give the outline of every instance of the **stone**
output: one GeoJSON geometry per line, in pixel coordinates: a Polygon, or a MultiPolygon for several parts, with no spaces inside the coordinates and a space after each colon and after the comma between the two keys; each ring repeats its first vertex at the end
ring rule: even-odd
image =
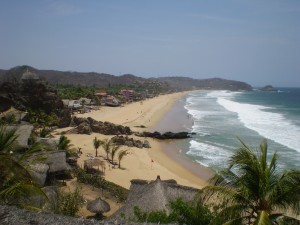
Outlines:
{"type": "Polygon", "coordinates": [[[125,141],[124,145],[125,145],[129,147],[134,147],[133,142],[131,141],[125,141]]]}
{"type": "Polygon", "coordinates": [[[192,134],[187,132],[179,132],[175,133],[171,132],[167,132],[162,134],[160,132],[154,131],[156,132],[147,132],[137,133],[134,135],[141,137],[149,137],[163,140],[168,139],[183,139],[190,138],[192,134]]]}
{"type": "Polygon", "coordinates": [[[92,130],[89,124],[90,123],[84,122],[80,124],[77,128],[79,134],[91,134],[92,130]]]}
{"type": "Polygon", "coordinates": [[[143,147],[146,148],[151,148],[149,141],[145,140],[143,144],[143,147]]]}

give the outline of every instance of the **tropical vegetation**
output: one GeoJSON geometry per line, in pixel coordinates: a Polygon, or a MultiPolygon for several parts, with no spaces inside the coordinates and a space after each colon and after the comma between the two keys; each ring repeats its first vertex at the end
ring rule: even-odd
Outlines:
{"type": "Polygon", "coordinates": [[[216,216],[211,224],[255,224],[266,225],[277,224],[285,218],[298,224],[300,222],[288,215],[299,215],[300,203],[300,170],[295,170],[281,171],[278,166],[278,156],[275,152],[269,159],[268,154],[268,145],[264,139],[260,145],[257,151],[247,145],[241,141],[242,146],[238,150],[230,159],[229,163],[229,167],[217,173],[212,180],[213,185],[209,186],[204,189],[208,199],[216,203],[220,206],[216,216]]]}
{"type": "Polygon", "coordinates": [[[111,150],[110,155],[111,153],[111,162],[114,163],[114,158],[116,154],[120,147],[121,146],[114,145],[111,150]]]}
{"type": "Polygon", "coordinates": [[[123,158],[127,155],[127,150],[121,150],[118,154],[118,167],[121,168],[121,162],[123,158]]]}
{"type": "Polygon", "coordinates": [[[134,209],[134,217],[128,220],[139,222],[160,223],[164,224],[169,223],[176,223],[180,225],[188,224],[189,225],[205,225],[209,224],[213,217],[213,215],[209,209],[207,205],[206,205],[201,201],[186,202],[179,198],[169,203],[170,212],[168,213],[164,210],[151,211],[149,212],[141,210],[139,207],[135,206],[134,209]]]}
{"type": "Polygon", "coordinates": [[[84,202],[83,196],[81,195],[80,190],[79,188],[76,188],[74,192],[70,192],[66,193],[61,191],[58,191],[58,198],[57,202],[56,207],[54,210],[55,213],[61,214],[69,216],[76,216],[76,215],[80,208],[81,207],[83,206],[84,202]]]}
{"type": "Polygon", "coordinates": [[[100,146],[100,144],[101,146],[104,142],[98,139],[97,138],[96,136],[93,140],[93,144],[96,151],[96,152],[95,156],[98,157],[98,149],[100,146]]]}
{"type": "Polygon", "coordinates": [[[97,176],[94,174],[90,174],[86,172],[86,170],[79,168],[77,168],[73,170],[74,175],[77,177],[77,181],[83,183],[92,185],[93,187],[100,188],[109,192],[118,199],[119,202],[124,202],[126,199],[129,191],[126,189],[112,182],[105,180],[105,178],[101,176],[97,176]]]}
{"type": "Polygon", "coordinates": [[[41,144],[36,144],[24,151],[19,151],[16,144],[17,134],[16,136],[15,130],[9,130],[1,126],[0,129],[0,192],[0,200],[4,201],[6,204],[10,204],[17,205],[21,207],[34,208],[28,200],[30,196],[42,196],[42,198],[47,199],[47,197],[45,194],[37,184],[35,184],[28,170],[29,160],[35,160],[30,157],[36,152],[41,151],[45,147],[41,144]]]}
{"type": "Polygon", "coordinates": [[[112,140],[106,140],[108,139],[104,140],[103,144],[102,145],[104,150],[106,154],[106,158],[107,160],[109,159],[109,155],[113,146],[113,144],[112,140]]]}
{"type": "Polygon", "coordinates": [[[59,141],[57,145],[57,148],[60,150],[65,150],[66,152],[66,156],[69,157],[73,156],[77,156],[76,150],[71,143],[71,142],[66,136],[62,135],[61,135],[59,139],[59,141]]]}

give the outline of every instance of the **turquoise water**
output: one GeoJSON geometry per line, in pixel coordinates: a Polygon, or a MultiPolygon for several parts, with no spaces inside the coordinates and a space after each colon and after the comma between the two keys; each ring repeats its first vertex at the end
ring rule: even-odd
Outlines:
{"type": "MultiPolygon", "coordinates": [[[[182,141],[178,143],[183,153],[188,155],[191,159],[214,170],[218,170],[226,166],[229,158],[240,145],[238,138],[242,139],[246,143],[254,148],[258,147],[260,142],[264,139],[268,140],[270,155],[276,151],[279,155],[279,166],[283,169],[300,169],[300,88],[282,88],[277,92],[263,92],[259,91],[247,92],[212,91],[208,92],[195,92],[188,95],[184,101],[183,105],[188,116],[189,123],[188,130],[196,133],[192,139],[182,141]]],[[[187,116],[181,113],[182,118],[187,116]]]]}

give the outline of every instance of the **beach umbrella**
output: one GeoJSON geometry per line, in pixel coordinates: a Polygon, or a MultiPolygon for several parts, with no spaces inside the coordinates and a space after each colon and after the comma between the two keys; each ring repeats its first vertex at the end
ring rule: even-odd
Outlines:
{"type": "Polygon", "coordinates": [[[96,199],[88,203],[86,208],[91,212],[95,213],[100,217],[102,217],[102,213],[104,213],[110,211],[110,205],[104,200],[99,197],[99,198],[96,199]]]}

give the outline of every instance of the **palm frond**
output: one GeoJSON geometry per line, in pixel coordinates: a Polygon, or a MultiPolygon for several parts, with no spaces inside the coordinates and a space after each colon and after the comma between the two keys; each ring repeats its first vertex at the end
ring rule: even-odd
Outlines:
{"type": "Polygon", "coordinates": [[[214,185],[203,188],[206,194],[206,200],[215,199],[226,208],[219,212],[219,216],[230,215],[234,208],[237,207],[236,215],[233,213],[227,218],[228,224],[233,224],[242,218],[250,224],[257,218],[257,224],[271,224],[271,221],[276,221],[276,215],[271,212],[276,211],[281,215],[287,211],[299,214],[300,208],[300,170],[293,170],[282,173],[277,166],[278,155],[275,152],[268,162],[268,145],[266,140],[262,141],[259,147],[259,151],[255,152],[252,148],[246,145],[243,141],[239,139],[242,145],[233,155],[230,159],[230,163],[228,168],[221,171],[212,178],[211,183],[214,185]],[[237,213],[239,210],[241,214],[237,213]]]}
{"type": "Polygon", "coordinates": [[[16,134],[16,129],[7,130],[4,126],[0,126],[0,152],[9,153],[10,150],[12,150],[15,144],[15,142],[18,136],[16,134]]]}
{"type": "Polygon", "coordinates": [[[31,183],[25,182],[17,182],[0,191],[0,198],[1,198],[8,204],[16,204],[23,205],[21,200],[28,199],[28,197],[38,195],[43,197],[48,200],[48,198],[46,194],[37,186],[31,183]]]}
{"type": "Polygon", "coordinates": [[[265,211],[261,211],[258,216],[255,222],[255,225],[272,225],[272,222],[270,218],[269,219],[269,214],[265,211]]]}

